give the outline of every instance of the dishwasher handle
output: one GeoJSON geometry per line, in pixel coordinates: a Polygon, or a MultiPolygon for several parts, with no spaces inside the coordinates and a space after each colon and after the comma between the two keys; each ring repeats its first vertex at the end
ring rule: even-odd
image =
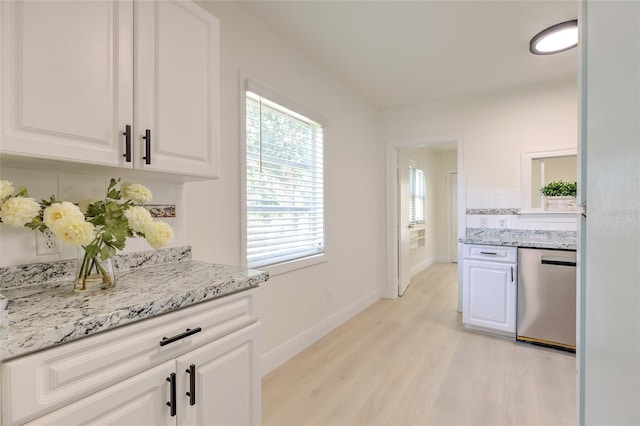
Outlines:
{"type": "Polygon", "coordinates": [[[567,260],[566,258],[546,256],[542,256],[541,259],[541,264],[560,266],[566,266],[575,267],[577,266],[576,261],[567,260]]]}

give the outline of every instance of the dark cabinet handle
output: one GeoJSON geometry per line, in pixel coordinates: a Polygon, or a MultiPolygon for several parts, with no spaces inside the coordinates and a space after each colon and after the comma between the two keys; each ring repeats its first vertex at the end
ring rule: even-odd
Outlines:
{"type": "Polygon", "coordinates": [[[151,130],[146,128],[145,132],[145,136],[142,137],[145,141],[145,156],[142,158],[145,160],[145,164],[151,164],[151,130]]]}
{"type": "Polygon", "coordinates": [[[131,155],[132,157],[132,152],[131,147],[132,149],[131,140],[131,125],[126,125],[123,134],[125,137],[125,152],[124,156],[127,163],[130,163],[132,160],[131,155]]]}
{"type": "Polygon", "coordinates": [[[560,266],[565,266],[576,267],[577,263],[574,261],[570,261],[554,259],[548,259],[542,258],[541,260],[541,264],[560,266]]]}
{"type": "Polygon", "coordinates": [[[515,268],[511,267],[511,282],[514,282],[514,269],[515,268]]]}
{"type": "Polygon", "coordinates": [[[176,416],[177,407],[176,402],[176,374],[172,372],[166,380],[170,383],[170,401],[168,401],[166,405],[170,407],[170,413],[172,417],[176,416]]]}
{"type": "Polygon", "coordinates": [[[164,346],[166,345],[182,339],[202,331],[201,327],[198,327],[194,329],[188,329],[183,333],[167,338],[168,337],[163,337],[163,338],[159,343],[160,346],[164,346]]]}
{"type": "Polygon", "coordinates": [[[481,251],[480,254],[489,255],[497,255],[497,253],[495,252],[489,252],[481,251]]]}
{"type": "Polygon", "coordinates": [[[195,365],[193,364],[192,363],[186,371],[190,376],[190,381],[189,392],[186,392],[186,395],[190,397],[190,405],[192,406],[196,404],[196,388],[195,384],[196,379],[195,370],[195,365]]]}

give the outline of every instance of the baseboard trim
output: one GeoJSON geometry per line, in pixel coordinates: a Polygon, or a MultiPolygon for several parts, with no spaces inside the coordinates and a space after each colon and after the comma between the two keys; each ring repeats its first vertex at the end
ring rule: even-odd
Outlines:
{"type": "Polygon", "coordinates": [[[266,375],[302,351],[369,306],[382,298],[382,288],[369,293],[323,320],[317,324],[306,330],[265,354],[261,357],[261,372],[262,376],[266,375]]]}
{"type": "Polygon", "coordinates": [[[417,274],[434,263],[435,261],[434,257],[431,257],[424,260],[411,268],[410,269],[409,274],[412,279],[416,274],[417,274]]]}

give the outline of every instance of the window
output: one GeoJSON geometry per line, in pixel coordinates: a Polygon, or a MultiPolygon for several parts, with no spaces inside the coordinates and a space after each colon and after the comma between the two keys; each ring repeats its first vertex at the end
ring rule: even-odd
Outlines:
{"type": "Polygon", "coordinates": [[[425,185],[424,172],[414,164],[409,165],[409,212],[410,216],[409,221],[410,224],[425,223],[425,185]]]}
{"type": "Polygon", "coordinates": [[[543,199],[540,189],[553,180],[561,180],[572,182],[577,181],[577,152],[575,147],[562,148],[562,149],[539,152],[522,152],[522,212],[536,212],[543,211],[543,199]]]}
{"type": "Polygon", "coordinates": [[[254,92],[246,90],[246,180],[246,235],[245,242],[247,266],[253,268],[284,264],[299,260],[303,261],[316,258],[324,252],[323,132],[323,127],[316,122],[254,92]]]}

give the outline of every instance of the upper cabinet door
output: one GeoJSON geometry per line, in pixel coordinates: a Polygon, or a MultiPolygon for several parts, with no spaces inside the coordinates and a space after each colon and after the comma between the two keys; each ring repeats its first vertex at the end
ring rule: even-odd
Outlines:
{"type": "Polygon", "coordinates": [[[136,102],[136,117],[134,136],[137,153],[134,160],[136,168],[171,172],[198,176],[219,177],[219,20],[190,1],[163,0],[137,2],[136,40],[137,45],[136,102]]]}
{"type": "Polygon", "coordinates": [[[2,12],[2,136],[0,144],[1,153],[43,158],[127,167],[124,156],[124,126],[133,124],[133,4],[129,1],[3,1],[0,5],[2,12]]]}

